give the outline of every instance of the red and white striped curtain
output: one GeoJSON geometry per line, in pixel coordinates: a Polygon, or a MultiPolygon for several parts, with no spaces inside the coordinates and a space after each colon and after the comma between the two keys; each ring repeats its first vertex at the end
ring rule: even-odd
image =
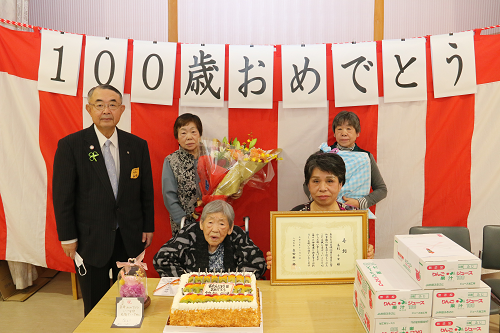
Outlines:
{"type": "MultiPolygon", "coordinates": [[[[179,108],[180,73],[177,69],[174,87],[174,102],[172,106],[132,103],[127,102],[126,119],[122,118],[121,127],[147,140],[150,148],[155,188],[156,231],[153,244],[145,257],[148,262],[170,235],[168,216],[161,194],[161,170],[164,157],[178,148],[172,132],[173,122],[181,112],[194,112],[201,116],[207,137],[245,137],[251,132],[262,148],[283,147],[283,160],[276,165],[276,175],[267,191],[246,188],[242,197],[235,202],[236,224],[245,216],[251,216],[250,236],[263,251],[269,249],[269,211],[286,210],[307,200],[302,191],[303,175],[302,171],[305,160],[324,141],[333,144],[331,121],[340,110],[352,110],[360,116],[362,129],[357,144],[374,154],[389,191],[387,198],[376,206],[377,221],[371,224],[371,242],[376,244],[376,256],[382,258],[391,257],[394,234],[406,234],[412,225],[445,225],[468,226],[471,231],[473,251],[477,252],[481,245],[482,225],[496,222],[498,212],[495,193],[500,187],[500,158],[496,150],[500,143],[500,118],[497,111],[500,107],[500,36],[475,35],[477,94],[435,99],[433,95],[430,54],[428,48],[428,98],[427,102],[384,103],[381,67],[381,42],[377,42],[380,101],[379,106],[366,106],[335,108],[331,62],[331,45],[327,44],[327,84],[329,107],[313,109],[282,109],[281,104],[281,46],[276,46],[274,65],[273,109],[179,108]]],[[[66,271],[74,270],[71,261],[64,256],[57,238],[51,198],[52,164],[57,142],[63,136],[82,129],[84,107],[82,85],[82,63],[78,93],[76,97],[37,91],[37,81],[41,39],[39,32],[19,32],[0,28],[0,233],[0,259],[21,261],[66,271]]],[[[127,70],[124,93],[130,94],[131,73],[127,70]]],[[[128,69],[131,65],[133,40],[128,41],[128,69]]],[[[181,65],[178,53],[177,68],[181,65]]]]}

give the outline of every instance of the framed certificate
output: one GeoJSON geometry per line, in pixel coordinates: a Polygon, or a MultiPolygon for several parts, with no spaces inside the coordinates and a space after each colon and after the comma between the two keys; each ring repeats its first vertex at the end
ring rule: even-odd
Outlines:
{"type": "Polygon", "coordinates": [[[364,209],[354,211],[316,212],[301,211],[271,212],[271,248],[272,256],[271,285],[300,284],[320,284],[353,283],[355,275],[355,260],[360,259],[365,259],[367,254],[368,234],[368,224],[367,220],[368,212],[364,209]]]}

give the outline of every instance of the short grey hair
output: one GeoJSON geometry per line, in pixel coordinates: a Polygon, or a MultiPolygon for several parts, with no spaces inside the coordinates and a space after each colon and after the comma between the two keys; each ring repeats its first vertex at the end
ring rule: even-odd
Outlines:
{"type": "Polygon", "coordinates": [[[90,100],[95,90],[98,89],[106,90],[110,90],[118,94],[120,98],[120,102],[122,103],[123,102],[123,98],[122,94],[118,89],[111,85],[107,84],[101,84],[90,89],[87,95],[87,100],[90,100]]]}
{"type": "Polygon", "coordinates": [[[229,227],[232,228],[234,224],[235,213],[231,205],[226,202],[222,200],[216,200],[207,204],[203,209],[200,221],[204,221],[208,215],[221,212],[227,217],[229,223],[229,227]]]}

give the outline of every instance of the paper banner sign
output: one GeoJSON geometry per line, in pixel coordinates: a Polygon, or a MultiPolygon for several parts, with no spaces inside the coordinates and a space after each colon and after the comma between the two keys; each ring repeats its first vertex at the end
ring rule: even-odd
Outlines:
{"type": "MultiPolygon", "coordinates": [[[[228,108],[271,109],[273,105],[274,46],[253,46],[229,45],[228,108]]],[[[283,108],[314,108],[327,106],[326,44],[311,45],[281,45],[283,108]]],[[[226,45],[181,44],[180,107],[224,107],[226,45]]],[[[335,103],[336,107],[375,105],[379,102],[376,42],[351,44],[332,44],[332,51],[335,103]]],[[[384,102],[406,102],[427,100],[426,40],[422,38],[404,40],[382,40],[384,102]]],[[[469,32],[431,36],[430,40],[434,94],[436,98],[477,93],[475,61],[474,32],[469,32]]],[[[134,53],[132,65],[131,102],[166,105],[172,105],[176,65],[177,43],[134,41],[134,53]]],[[[77,95],[83,36],[46,30],[42,30],[38,86],[38,90],[74,96],[77,95]]],[[[101,84],[111,84],[123,93],[126,67],[128,40],[86,36],[83,93],[84,97],[92,87],[101,84]]]]}
{"type": "Polygon", "coordinates": [[[240,108],[271,109],[273,100],[274,46],[257,46],[229,45],[229,80],[228,103],[228,108],[240,108]]]}
{"type": "Polygon", "coordinates": [[[86,39],[85,58],[83,88],[83,94],[85,97],[90,89],[98,85],[105,84],[109,84],[113,86],[123,93],[125,76],[127,52],[128,40],[124,39],[118,39],[101,37],[87,36],[86,39]]]}
{"type": "Polygon", "coordinates": [[[40,59],[38,75],[38,90],[67,95],[76,96],[77,90],[80,66],[82,43],[83,35],[64,33],[46,30],[42,30],[41,35],[41,40],[40,59]]]}
{"type": "Polygon", "coordinates": [[[180,106],[219,107],[223,107],[224,101],[225,45],[217,45],[181,44],[181,69],[180,106]]]}
{"type": "Polygon", "coordinates": [[[173,43],[160,42],[156,43],[148,41],[134,41],[131,92],[131,102],[167,105],[172,105],[173,99],[173,91],[175,75],[177,44],[173,43]]]}
{"type": "Polygon", "coordinates": [[[460,33],[431,36],[430,40],[433,78],[434,94],[435,98],[469,94],[475,94],[477,90],[476,81],[475,55],[474,44],[474,31],[468,31],[460,33]]]}
{"type": "Polygon", "coordinates": [[[424,37],[404,40],[382,40],[382,47],[383,71],[384,93],[384,102],[403,102],[427,100],[426,59],[426,41],[424,37]]]}
{"type": "Polygon", "coordinates": [[[281,49],[282,51],[282,78],[283,100],[283,108],[302,108],[323,107],[327,106],[326,62],[326,44],[318,44],[316,45],[283,45],[281,49]]]}
{"type": "Polygon", "coordinates": [[[332,44],[332,50],[333,66],[335,101],[335,107],[367,105],[377,105],[379,100],[378,95],[377,58],[376,55],[376,42],[366,42],[368,43],[345,44],[332,44]]]}

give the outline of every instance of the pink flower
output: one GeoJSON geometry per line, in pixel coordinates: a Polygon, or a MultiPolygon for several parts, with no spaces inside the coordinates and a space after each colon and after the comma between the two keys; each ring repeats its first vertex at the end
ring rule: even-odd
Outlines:
{"type": "Polygon", "coordinates": [[[123,297],[140,297],[147,298],[145,286],[141,283],[136,283],[138,284],[124,284],[120,289],[120,296],[123,297]]]}

